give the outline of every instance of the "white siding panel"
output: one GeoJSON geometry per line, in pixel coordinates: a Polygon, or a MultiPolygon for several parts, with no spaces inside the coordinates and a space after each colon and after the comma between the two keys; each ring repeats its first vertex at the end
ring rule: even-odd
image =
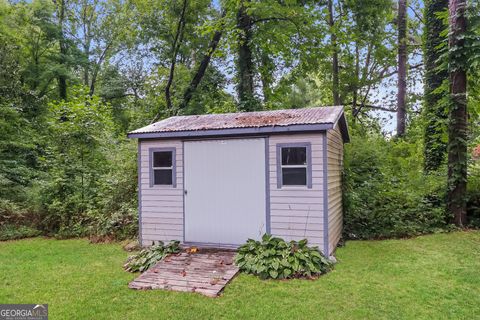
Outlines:
{"type": "Polygon", "coordinates": [[[329,245],[329,250],[331,254],[334,251],[341,237],[343,225],[342,189],[343,152],[343,141],[338,126],[327,132],[327,139],[328,183],[328,195],[329,245]]]}
{"type": "Polygon", "coordinates": [[[183,158],[182,141],[178,140],[149,140],[145,141],[140,141],[141,168],[140,173],[141,209],[141,233],[142,245],[151,245],[151,242],[176,240],[183,241],[183,158]],[[154,186],[150,187],[149,148],[172,148],[176,148],[176,188],[169,186],[154,186]]]}
{"type": "Polygon", "coordinates": [[[166,223],[174,225],[179,225],[181,226],[183,222],[183,219],[181,218],[175,218],[169,217],[163,218],[154,216],[154,217],[147,216],[143,216],[142,219],[142,221],[146,224],[166,224],[166,223]]]}
{"type": "Polygon", "coordinates": [[[308,231],[322,231],[323,229],[323,220],[318,223],[314,223],[310,220],[303,223],[299,223],[290,221],[285,222],[283,221],[277,221],[276,219],[274,223],[273,221],[271,227],[276,229],[295,230],[300,231],[298,232],[303,232],[303,234],[307,234],[308,231]]]}
{"type": "MultiPolygon", "coordinates": [[[[142,214],[142,224],[143,222],[143,218],[154,218],[158,220],[171,219],[176,219],[174,220],[181,219],[183,222],[183,212],[178,213],[174,212],[176,210],[169,210],[171,211],[165,210],[169,212],[162,212],[154,211],[156,212],[148,211],[143,211],[142,214]]],[[[173,208],[168,208],[171,209],[175,209],[173,208]]]]}
{"type": "MultiPolygon", "coordinates": [[[[177,189],[179,188],[165,188],[161,189],[161,194],[165,196],[182,196],[183,190],[177,189]]],[[[159,190],[158,188],[156,189],[152,187],[153,188],[144,188],[143,192],[141,193],[144,195],[152,195],[150,196],[158,195],[159,190]]]]}
{"type": "Polygon", "coordinates": [[[269,148],[270,206],[270,230],[272,235],[281,237],[288,241],[293,240],[297,241],[306,238],[308,239],[309,243],[323,249],[323,220],[323,139],[324,135],[320,133],[274,135],[269,137],[269,148]],[[312,189],[305,188],[289,187],[277,188],[277,165],[276,148],[277,144],[284,144],[287,143],[310,143],[312,150],[312,189]]]}
{"type": "Polygon", "coordinates": [[[271,196],[278,197],[285,197],[296,198],[298,199],[297,203],[304,203],[302,198],[312,198],[316,199],[315,203],[323,203],[323,198],[318,196],[319,195],[318,191],[311,189],[306,189],[308,188],[302,189],[298,188],[298,189],[291,187],[293,188],[288,188],[284,187],[284,188],[271,190],[271,196]]]}
{"type": "MultiPolygon", "coordinates": [[[[293,203],[285,204],[271,203],[270,207],[271,207],[272,210],[279,211],[288,211],[292,212],[307,211],[322,211],[323,209],[323,204],[319,205],[315,204],[299,204],[293,203]]],[[[323,202],[323,197],[322,200],[323,202]]]]}
{"type": "Polygon", "coordinates": [[[304,215],[298,216],[280,215],[276,215],[275,218],[275,223],[290,223],[294,224],[298,223],[303,224],[304,228],[305,227],[307,223],[318,224],[324,223],[323,222],[323,218],[319,217],[305,216],[304,214],[306,213],[301,213],[304,215]]]}

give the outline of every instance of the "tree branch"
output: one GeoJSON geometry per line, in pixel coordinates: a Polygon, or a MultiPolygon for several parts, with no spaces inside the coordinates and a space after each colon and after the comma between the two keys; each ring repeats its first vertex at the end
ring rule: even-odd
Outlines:
{"type": "MultiPolygon", "coordinates": [[[[180,47],[182,41],[184,28],[185,24],[185,16],[187,4],[187,0],[184,0],[182,9],[180,17],[178,22],[175,36],[172,47],[172,54],[169,75],[165,89],[165,97],[168,111],[173,109],[171,98],[170,88],[173,82],[174,74],[176,63],[178,51],[180,47]]],[[[160,116],[160,111],[155,117],[153,121],[157,121],[160,116]]]]}
{"type": "MultiPolygon", "coordinates": [[[[393,112],[394,114],[398,110],[385,107],[368,104],[358,104],[358,103],[354,106],[357,107],[357,106],[360,107],[357,112],[360,112],[361,108],[364,108],[378,110],[389,112],[393,112]]],[[[353,106],[353,103],[349,103],[352,104],[353,106]]]]}
{"type": "MultiPolygon", "coordinates": [[[[210,42],[206,52],[203,57],[189,85],[184,93],[183,100],[179,106],[179,110],[185,109],[193,96],[204,75],[214,53],[222,36],[224,25],[223,20],[220,29],[215,32],[210,42]]],[[[225,10],[222,14],[221,20],[223,19],[226,13],[225,10]]]]}
{"type": "Polygon", "coordinates": [[[291,19],[283,17],[269,17],[265,18],[254,19],[251,21],[251,25],[255,25],[253,24],[261,22],[280,21],[290,21],[291,23],[291,19]]]}
{"type": "Polygon", "coordinates": [[[418,13],[415,9],[410,3],[408,6],[408,7],[414,14],[417,19],[423,24],[424,24],[424,22],[423,17],[418,14],[418,13]]]}

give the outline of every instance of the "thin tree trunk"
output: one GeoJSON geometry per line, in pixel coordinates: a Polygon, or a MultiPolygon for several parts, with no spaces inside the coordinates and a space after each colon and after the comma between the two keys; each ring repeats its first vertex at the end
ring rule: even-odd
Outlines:
{"type": "Polygon", "coordinates": [[[262,51],[258,47],[257,51],[260,58],[261,64],[259,71],[260,79],[262,87],[263,101],[264,105],[269,102],[272,94],[272,83],[273,79],[272,74],[272,67],[271,67],[274,63],[268,53],[262,51]]]}
{"type": "Polygon", "coordinates": [[[338,52],[338,48],[336,32],[334,29],[335,25],[334,16],[333,0],[328,0],[329,21],[331,42],[332,50],[332,87],[333,105],[341,105],[342,103],[340,97],[339,90],[339,73],[338,52]]]}
{"type": "Polygon", "coordinates": [[[238,58],[237,64],[238,66],[238,84],[237,88],[239,101],[239,109],[243,111],[253,111],[259,109],[259,103],[255,95],[254,77],[255,71],[251,46],[251,41],[253,36],[252,25],[252,18],[248,14],[244,5],[246,1],[241,1],[240,7],[237,13],[237,28],[239,29],[238,58]]]}
{"type": "MultiPolygon", "coordinates": [[[[223,24],[222,29],[215,32],[210,42],[206,52],[203,57],[195,73],[195,74],[185,92],[184,91],[183,99],[179,106],[179,110],[184,110],[188,105],[202,79],[205,74],[206,70],[210,63],[211,58],[215,51],[222,36],[223,30],[223,24]]],[[[225,14],[222,14],[222,18],[223,18],[225,14]]]]}
{"type": "Polygon", "coordinates": [[[405,134],[406,124],[406,93],[407,53],[407,0],[399,0],[398,3],[398,70],[397,97],[397,136],[401,137],[405,134]]]}
{"type": "Polygon", "coordinates": [[[466,223],[466,198],[467,176],[467,102],[466,98],[467,84],[467,78],[465,62],[461,57],[461,53],[465,53],[465,42],[461,35],[465,34],[467,27],[467,22],[465,14],[467,4],[465,0],[451,0],[449,4],[450,22],[450,27],[449,46],[451,51],[454,47],[456,54],[450,56],[449,69],[451,103],[449,115],[449,122],[448,134],[449,138],[448,147],[448,209],[453,214],[455,224],[460,227],[465,227],[466,223]],[[460,52],[460,59],[457,57],[460,52]]]}
{"type": "Polygon", "coordinates": [[[84,3],[84,5],[82,14],[84,45],[83,43],[85,57],[86,59],[86,64],[84,67],[84,85],[86,86],[90,86],[89,80],[90,64],[90,57],[91,35],[91,16],[87,17],[89,8],[87,3],[84,3]]]}
{"type": "Polygon", "coordinates": [[[108,52],[111,48],[113,43],[109,42],[111,43],[106,44],[105,49],[104,47],[103,51],[95,63],[93,67],[92,78],[91,76],[89,95],[93,96],[95,92],[97,78],[101,68],[102,64],[106,58],[108,52]]]}
{"type": "Polygon", "coordinates": [[[59,3],[59,9],[58,7],[59,13],[59,24],[60,36],[59,40],[60,58],[60,63],[63,67],[60,71],[58,78],[58,83],[59,95],[60,99],[65,100],[67,99],[67,81],[65,73],[66,69],[66,65],[67,45],[65,39],[63,27],[65,18],[65,0],[60,0],[59,3]]]}
{"type": "MultiPolygon", "coordinates": [[[[185,15],[188,2],[187,0],[184,0],[180,17],[178,23],[176,32],[172,46],[172,54],[169,75],[165,89],[165,97],[168,110],[173,110],[173,105],[171,99],[171,94],[170,90],[173,82],[174,74],[178,52],[182,41],[184,28],[185,24],[185,15]]],[[[160,114],[159,112],[154,120],[158,120],[160,114]]]]}
{"type": "Polygon", "coordinates": [[[85,51],[85,56],[87,61],[85,66],[84,69],[84,84],[85,86],[89,86],[89,54],[89,50],[86,46],[84,47],[85,51]]]}
{"type": "Polygon", "coordinates": [[[355,122],[361,108],[358,103],[358,97],[360,70],[360,56],[358,40],[355,43],[355,75],[354,80],[353,91],[352,116],[354,122],[355,122]]]}
{"type": "Polygon", "coordinates": [[[447,149],[447,144],[442,137],[447,134],[446,125],[447,116],[446,107],[441,101],[446,92],[438,92],[444,80],[448,78],[448,72],[447,68],[441,66],[441,52],[438,48],[439,45],[447,42],[447,38],[441,35],[444,28],[443,21],[436,15],[448,9],[448,0],[425,0],[425,40],[424,57],[425,64],[424,99],[424,116],[426,121],[424,137],[424,156],[425,160],[424,167],[425,172],[433,171],[438,169],[444,161],[447,149]]]}

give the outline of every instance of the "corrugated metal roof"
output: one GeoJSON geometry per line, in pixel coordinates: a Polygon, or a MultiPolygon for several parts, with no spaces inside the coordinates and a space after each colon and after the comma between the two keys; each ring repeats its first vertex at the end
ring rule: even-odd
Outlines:
{"type": "Polygon", "coordinates": [[[339,106],[333,106],[331,107],[321,107],[296,109],[250,112],[219,114],[196,115],[186,116],[174,116],[133,131],[129,133],[133,135],[148,133],[175,132],[230,129],[271,127],[282,126],[320,124],[335,124],[343,113],[343,107],[339,106]]]}

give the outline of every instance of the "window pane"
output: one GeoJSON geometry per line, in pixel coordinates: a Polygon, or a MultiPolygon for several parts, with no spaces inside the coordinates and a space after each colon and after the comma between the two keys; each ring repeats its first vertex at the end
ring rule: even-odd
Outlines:
{"type": "Polygon", "coordinates": [[[282,165],[303,165],[307,163],[306,148],[307,147],[285,147],[287,148],[282,148],[282,165]]]}
{"type": "Polygon", "coordinates": [[[154,170],[154,185],[172,185],[172,170],[170,169],[158,169],[154,170]]]}
{"type": "Polygon", "coordinates": [[[172,152],[170,151],[163,151],[161,152],[154,152],[153,155],[153,166],[156,167],[171,167],[172,165],[172,152]]]}
{"type": "Polygon", "coordinates": [[[307,175],[306,168],[282,168],[282,177],[283,185],[306,185],[307,183],[307,175]]]}

